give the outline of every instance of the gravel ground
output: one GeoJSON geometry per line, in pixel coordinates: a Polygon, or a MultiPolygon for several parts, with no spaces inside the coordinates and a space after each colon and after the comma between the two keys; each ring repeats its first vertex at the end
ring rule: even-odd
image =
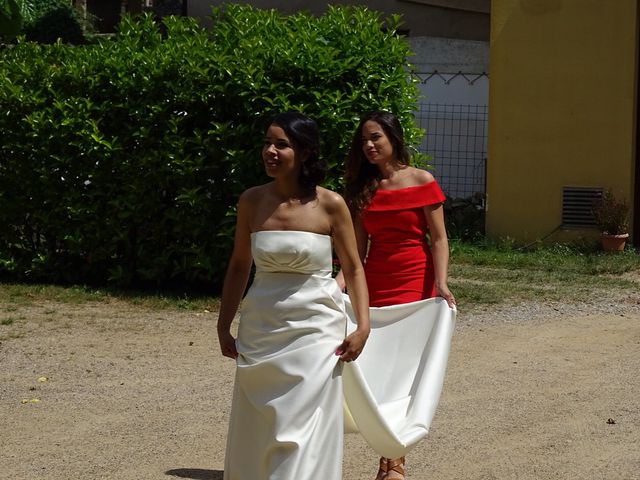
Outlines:
{"type": "MultiPolygon", "coordinates": [[[[233,377],[233,362],[220,356],[214,334],[215,312],[154,311],[113,299],[107,303],[72,304],[49,302],[35,306],[0,305],[0,319],[16,319],[0,323],[0,479],[129,479],[133,480],[185,478],[203,480],[221,480],[233,377]]],[[[525,304],[459,314],[443,394],[430,435],[408,455],[408,479],[451,480],[640,479],[640,294],[572,304],[525,304]]],[[[358,435],[346,435],[344,479],[373,480],[378,459],[358,435]]]]}

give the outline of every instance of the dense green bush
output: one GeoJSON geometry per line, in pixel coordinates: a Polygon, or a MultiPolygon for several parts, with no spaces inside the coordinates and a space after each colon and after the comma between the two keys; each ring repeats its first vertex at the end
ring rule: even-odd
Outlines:
{"type": "Polygon", "coordinates": [[[27,40],[45,43],[54,43],[59,39],[65,43],[80,44],[84,43],[84,34],[81,20],[78,13],[72,5],[67,0],[30,0],[32,7],[32,12],[30,18],[27,18],[23,27],[23,32],[27,40]]]}
{"type": "Polygon", "coordinates": [[[18,35],[24,35],[27,40],[43,43],[53,43],[59,40],[64,43],[83,44],[87,39],[86,34],[93,34],[93,27],[91,23],[92,15],[84,19],[68,0],[0,0],[0,40],[11,41],[18,35]]]}
{"type": "Polygon", "coordinates": [[[232,241],[235,203],[242,189],[266,181],[259,155],[265,118],[276,111],[300,110],[316,119],[322,129],[323,153],[332,167],[327,186],[340,190],[341,164],[360,113],[381,107],[398,113],[410,140],[416,144],[420,134],[412,119],[417,93],[407,69],[408,44],[396,36],[397,17],[387,19],[384,28],[378,15],[364,8],[332,8],[319,19],[303,13],[292,16],[230,4],[213,12],[214,27],[206,32],[192,19],[166,17],[163,35],[150,17],[122,20],[117,37],[81,47],[20,43],[2,51],[0,69],[0,219],[0,272],[24,279],[146,286],[219,287],[232,241]]]}
{"type": "Polygon", "coordinates": [[[24,14],[22,6],[18,0],[0,0],[0,41],[6,41],[15,38],[20,32],[24,23],[24,14]]]}

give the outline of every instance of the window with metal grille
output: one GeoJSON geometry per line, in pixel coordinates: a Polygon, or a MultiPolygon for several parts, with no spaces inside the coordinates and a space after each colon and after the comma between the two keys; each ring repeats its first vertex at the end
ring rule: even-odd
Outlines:
{"type": "Polygon", "coordinates": [[[591,228],[596,226],[592,210],[594,203],[601,198],[603,189],[600,187],[573,187],[563,186],[562,205],[562,226],[566,228],[591,228]]]}

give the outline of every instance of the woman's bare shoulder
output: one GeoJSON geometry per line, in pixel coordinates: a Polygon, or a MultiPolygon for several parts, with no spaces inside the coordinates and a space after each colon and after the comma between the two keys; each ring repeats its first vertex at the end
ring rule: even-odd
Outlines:
{"type": "Polygon", "coordinates": [[[413,167],[408,167],[411,169],[410,174],[416,184],[417,185],[421,185],[429,183],[435,181],[435,177],[429,172],[425,170],[413,167]]]}
{"type": "Polygon", "coordinates": [[[239,203],[247,204],[252,205],[256,204],[262,200],[267,193],[269,188],[269,184],[265,184],[263,185],[255,186],[247,189],[240,195],[239,199],[239,203]]]}
{"type": "Polygon", "coordinates": [[[328,211],[332,211],[343,206],[347,206],[342,196],[338,193],[323,187],[318,186],[316,189],[317,194],[320,204],[324,206],[328,211]]]}

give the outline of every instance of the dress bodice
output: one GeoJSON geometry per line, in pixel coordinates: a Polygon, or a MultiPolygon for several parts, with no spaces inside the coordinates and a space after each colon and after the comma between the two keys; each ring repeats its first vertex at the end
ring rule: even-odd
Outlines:
{"type": "Polygon", "coordinates": [[[251,248],[256,270],[251,286],[243,298],[236,341],[237,357],[236,383],[227,444],[224,473],[227,480],[314,479],[338,480],[342,479],[341,464],[343,433],[341,362],[335,351],[344,340],[346,321],[345,304],[338,284],[331,276],[332,252],[330,236],[309,231],[255,231],[251,236],[251,248]]]}
{"type": "Polygon", "coordinates": [[[425,184],[393,190],[378,189],[367,207],[361,214],[362,224],[369,237],[370,244],[364,267],[369,291],[370,305],[377,307],[411,302],[436,296],[433,262],[426,236],[429,230],[424,210],[424,206],[442,203],[446,199],[437,183],[433,181],[425,184]]]}
{"type": "Polygon", "coordinates": [[[251,236],[252,253],[257,273],[291,273],[331,275],[332,267],[332,245],[330,236],[311,232],[300,231],[268,230],[254,232],[251,236]]]}
{"type": "Polygon", "coordinates": [[[366,232],[371,236],[372,245],[385,245],[394,250],[400,245],[409,246],[423,245],[428,228],[423,210],[423,206],[442,203],[446,199],[437,183],[433,181],[425,184],[394,190],[377,190],[366,209],[362,212],[361,219],[366,232]]]}

